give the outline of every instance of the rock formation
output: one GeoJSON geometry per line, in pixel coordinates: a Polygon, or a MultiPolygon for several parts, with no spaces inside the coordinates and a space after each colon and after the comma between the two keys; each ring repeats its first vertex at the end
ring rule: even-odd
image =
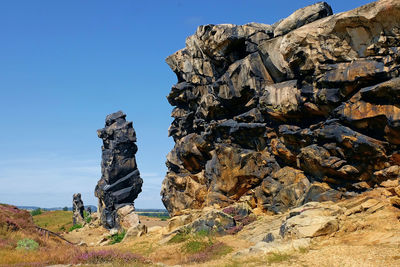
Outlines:
{"type": "Polygon", "coordinates": [[[73,225],[80,224],[84,223],[84,207],[83,202],[81,198],[81,194],[79,193],[77,193],[73,195],[72,209],[73,213],[73,225]]]}
{"type": "Polygon", "coordinates": [[[129,228],[129,222],[135,221],[137,216],[134,212],[134,202],[141,190],[143,180],[141,179],[139,171],[136,164],[135,155],[137,151],[136,140],[136,134],[131,122],[125,121],[126,114],[119,110],[118,112],[108,115],[105,122],[105,128],[101,129],[97,131],[99,138],[103,139],[102,154],[102,162],[101,164],[102,176],[97,185],[95,191],[95,196],[99,198],[99,209],[101,224],[108,229],[119,228],[122,221],[127,222],[127,228],[129,228]]]}
{"type": "Polygon", "coordinates": [[[168,171],[161,192],[163,202],[171,215],[178,215],[183,209],[199,209],[213,205],[224,207],[239,201],[246,201],[253,207],[265,212],[278,213],[311,201],[336,200],[357,194],[390,179],[398,178],[400,173],[400,95],[400,0],[381,0],[347,12],[333,15],[329,4],[319,3],[301,9],[273,25],[254,23],[243,25],[201,25],[194,35],[187,38],[185,48],[168,57],[166,61],[177,76],[178,82],[167,97],[170,104],[175,107],[172,112],[173,121],[168,132],[175,142],[174,148],[167,156],[168,171]]]}

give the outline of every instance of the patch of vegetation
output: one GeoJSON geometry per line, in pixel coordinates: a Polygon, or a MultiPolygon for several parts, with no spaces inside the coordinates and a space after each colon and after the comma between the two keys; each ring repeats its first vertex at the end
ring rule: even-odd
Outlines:
{"type": "Polygon", "coordinates": [[[211,244],[207,244],[197,251],[188,257],[188,262],[205,262],[210,260],[217,259],[230,253],[234,250],[233,249],[222,242],[216,242],[218,243],[211,244]]]}
{"type": "Polygon", "coordinates": [[[73,226],[72,221],[72,212],[70,211],[65,211],[59,210],[57,211],[48,211],[44,212],[41,214],[33,217],[33,219],[36,225],[40,227],[45,228],[51,231],[56,232],[64,232],[68,229],[69,229],[73,226]]]}
{"type": "Polygon", "coordinates": [[[120,243],[123,239],[125,236],[126,232],[124,231],[121,232],[110,236],[109,237],[110,241],[109,244],[113,244],[120,243]]]}
{"type": "Polygon", "coordinates": [[[18,209],[17,207],[5,204],[0,204],[0,229],[4,229],[5,232],[22,230],[25,231],[30,231],[34,230],[34,226],[33,222],[32,217],[28,211],[18,209]]]}
{"type": "Polygon", "coordinates": [[[69,232],[73,231],[73,230],[82,228],[83,226],[80,224],[77,224],[73,225],[73,226],[69,228],[69,232]]]}
{"type": "Polygon", "coordinates": [[[209,244],[209,242],[197,240],[189,240],[189,241],[185,243],[183,248],[184,252],[191,254],[199,252],[205,249],[209,244]]]}
{"type": "Polygon", "coordinates": [[[134,262],[138,262],[143,263],[147,261],[143,256],[129,252],[122,252],[115,250],[99,250],[95,251],[91,251],[82,253],[77,255],[74,262],[93,264],[102,264],[111,262],[116,263],[122,264],[134,262]]]}
{"type": "Polygon", "coordinates": [[[25,238],[19,241],[18,240],[16,249],[19,250],[35,250],[39,248],[39,244],[35,241],[31,239],[27,238],[25,238]]]}
{"type": "Polygon", "coordinates": [[[205,262],[214,259],[216,259],[230,253],[233,249],[229,246],[222,242],[217,242],[213,236],[214,232],[207,230],[202,230],[195,232],[189,227],[187,227],[180,230],[174,237],[169,240],[169,243],[183,243],[180,250],[184,253],[189,254],[187,258],[187,263],[198,262],[205,262]]]}
{"type": "Polygon", "coordinates": [[[36,216],[42,214],[42,210],[39,208],[34,210],[33,210],[30,212],[32,216],[36,216]]]}
{"type": "Polygon", "coordinates": [[[158,218],[163,221],[164,221],[170,218],[169,214],[167,213],[169,212],[138,212],[139,215],[144,216],[156,218],[158,218]]]}
{"type": "Polygon", "coordinates": [[[84,211],[84,220],[86,223],[90,223],[92,219],[91,216],[91,214],[85,210],[84,211]]]}
{"type": "Polygon", "coordinates": [[[272,253],[268,255],[267,258],[268,263],[279,263],[287,261],[291,259],[292,257],[291,255],[284,253],[272,253]]]}
{"type": "Polygon", "coordinates": [[[68,207],[65,207],[64,206],[63,211],[68,211],[68,207]]]}
{"type": "Polygon", "coordinates": [[[189,240],[191,233],[192,229],[188,227],[185,227],[168,241],[168,243],[181,243],[186,241],[189,240]]]}
{"type": "Polygon", "coordinates": [[[244,210],[237,207],[231,206],[224,209],[223,208],[223,212],[233,217],[236,223],[236,225],[227,230],[226,233],[229,234],[233,235],[237,233],[243,229],[243,227],[257,220],[257,216],[253,214],[248,214],[247,210],[244,210]]]}

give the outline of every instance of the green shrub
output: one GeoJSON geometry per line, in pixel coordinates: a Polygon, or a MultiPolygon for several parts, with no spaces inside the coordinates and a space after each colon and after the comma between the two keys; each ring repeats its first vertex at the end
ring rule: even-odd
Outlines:
{"type": "Polygon", "coordinates": [[[116,234],[115,234],[111,236],[109,236],[110,241],[109,244],[113,244],[120,243],[123,239],[125,236],[126,232],[124,231],[121,232],[116,234]]]}
{"type": "Polygon", "coordinates": [[[33,210],[30,212],[32,216],[34,216],[42,214],[42,210],[39,208],[34,210],[33,210]]]}
{"type": "Polygon", "coordinates": [[[19,241],[18,240],[16,249],[20,250],[24,249],[25,250],[34,250],[38,249],[39,245],[36,241],[35,241],[31,239],[25,238],[19,241]]]}
{"type": "Polygon", "coordinates": [[[86,223],[90,223],[92,219],[91,216],[91,214],[85,210],[84,211],[84,220],[86,223]]]}
{"type": "Polygon", "coordinates": [[[64,206],[63,211],[68,211],[68,207],[65,207],[64,206]]]}
{"type": "Polygon", "coordinates": [[[83,226],[80,224],[77,224],[73,225],[71,228],[70,226],[69,232],[73,231],[73,230],[82,228],[83,226]]]}

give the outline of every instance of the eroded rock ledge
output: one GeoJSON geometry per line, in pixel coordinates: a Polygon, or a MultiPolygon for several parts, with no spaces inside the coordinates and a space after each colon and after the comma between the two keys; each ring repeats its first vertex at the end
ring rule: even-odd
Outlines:
{"type": "Polygon", "coordinates": [[[172,215],[178,215],[183,209],[199,209],[209,206],[225,207],[239,201],[246,201],[253,207],[265,212],[278,213],[311,201],[338,200],[369,189],[387,179],[397,179],[400,172],[400,120],[399,104],[400,80],[399,76],[400,58],[400,1],[383,0],[366,5],[351,11],[333,15],[328,3],[320,3],[298,10],[287,18],[273,25],[254,23],[243,25],[201,25],[194,35],[186,39],[186,47],[167,58],[167,62],[178,78],[178,83],[172,87],[168,100],[175,107],[172,113],[173,120],[169,132],[176,144],[167,157],[168,172],[161,191],[163,203],[172,215]]]}

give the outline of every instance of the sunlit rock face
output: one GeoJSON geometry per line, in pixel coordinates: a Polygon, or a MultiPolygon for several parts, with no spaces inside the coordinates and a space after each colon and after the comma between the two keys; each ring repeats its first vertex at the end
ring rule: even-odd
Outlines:
{"type": "Polygon", "coordinates": [[[166,61],[177,76],[178,81],[167,97],[170,104],[175,107],[172,112],[173,121],[168,132],[176,143],[167,157],[168,172],[164,180],[161,192],[163,203],[172,215],[178,215],[183,209],[200,209],[210,205],[223,207],[239,201],[245,201],[265,212],[278,213],[310,201],[338,200],[368,189],[384,180],[397,178],[399,174],[388,169],[400,164],[400,81],[399,75],[400,59],[400,1],[383,0],[366,5],[351,11],[333,15],[329,4],[320,3],[300,9],[287,18],[272,25],[253,23],[242,25],[225,24],[200,26],[194,35],[187,38],[185,48],[168,57],[166,61]]]}
{"type": "Polygon", "coordinates": [[[131,205],[130,210],[134,210],[134,201],[142,190],[142,185],[143,181],[140,176],[136,163],[135,155],[137,151],[136,140],[136,134],[131,122],[125,120],[126,115],[121,111],[115,113],[108,115],[105,122],[105,128],[101,129],[97,131],[99,138],[103,139],[102,154],[102,160],[101,164],[102,176],[95,189],[95,195],[99,200],[99,211],[102,225],[108,229],[121,227],[119,223],[124,218],[119,218],[122,213],[118,213],[118,209],[131,205]]]}

